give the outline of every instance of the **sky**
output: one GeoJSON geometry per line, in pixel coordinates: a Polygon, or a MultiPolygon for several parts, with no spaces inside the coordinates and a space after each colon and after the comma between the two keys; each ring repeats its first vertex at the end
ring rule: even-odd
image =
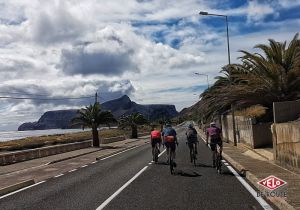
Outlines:
{"type": "Polygon", "coordinates": [[[223,66],[228,63],[225,18],[212,16],[200,16],[199,11],[206,11],[213,14],[228,15],[230,43],[231,63],[239,63],[240,51],[258,52],[253,47],[257,44],[267,44],[270,38],[279,41],[290,41],[300,28],[300,0],[186,0],[182,1],[170,0],[89,0],[85,1],[75,0],[0,0],[0,96],[26,97],[64,100],[0,99],[0,130],[16,130],[18,126],[24,122],[35,121],[46,111],[84,107],[94,101],[93,95],[98,92],[101,102],[116,98],[126,94],[134,101],[141,104],[174,104],[179,112],[183,107],[189,107],[199,100],[199,96],[207,87],[207,75],[211,86],[223,66]],[[204,75],[195,75],[196,72],[204,75]]]}

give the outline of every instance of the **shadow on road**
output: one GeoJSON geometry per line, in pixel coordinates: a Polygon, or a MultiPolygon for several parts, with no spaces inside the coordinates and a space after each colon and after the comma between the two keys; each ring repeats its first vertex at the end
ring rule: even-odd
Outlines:
{"type": "Polygon", "coordinates": [[[188,171],[178,170],[177,172],[176,170],[174,175],[177,175],[187,177],[198,177],[202,176],[202,175],[194,171],[188,171]]]}
{"type": "Polygon", "coordinates": [[[203,167],[212,168],[212,165],[205,164],[199,163],[195,165],[197,166],[195,167],[203,167]]]}

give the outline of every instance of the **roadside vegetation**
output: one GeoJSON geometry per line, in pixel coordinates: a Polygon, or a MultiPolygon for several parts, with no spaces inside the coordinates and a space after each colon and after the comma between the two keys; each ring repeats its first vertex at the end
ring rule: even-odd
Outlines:
{"type": "Polygon", "coordinates": [[[143,125],[148,124],[148,122],[144,117],[144,116],[139,113],[132,113],[132,114],[121,117],[119,121],[119,127],[124,128],[128,127],[131,128],[131,138],[137,138],[138,136],[138,127],[139,125],[143,125]]]}
{"type": "Polygon", "coordinates": [[[95,147],[99,147],[100,145],[98,130],[99,125],[102,124],[116,123],[117,121],[114,117],[112,113],[109,111],[102,111],[98,102],[95,102],[93,105],[91,104],[88,106],[79,110],[79,116],[75,118],[72,120],[73,124],[73,126],[77,126],[79,125],[92,128],[92,132],[93,146],[95,147]]]}
{"type": "Polygon", "coordinates": [[[252,117],[260,117],[266,114],[269,116],[266,120],[272,119],[272,108],[273,102],[296,100],[300,98],[300,41],[297,33],[288,45],[286,42],[278,42],[269,38],[269,45],[261,44],[254,46],[259,52],[252,53],[242,50],[243,55],[240,59],[241,63],[229,65],[223,67],[221,76],[216,77],[217,81],[208,89],[200,95],[201,99],[193,110],[193,116],[197,116],[198,120],[205,124],[220,115],[226,113],[230,110],[232,104],[234,104],[236,109],[240,111],[236,114],[252,117]]]}
{"type": "MultiPolygon", "coordinates": [[[[78,142],[84,141],[92,139],[92,131],[86,131],[82,132],[65,134],[47,135],[38,137],[30,137],[22,139],[17,140],[13,140],[5,142],[0,142],[0,151],[13,151],[17,150],[32,149],[47,146],[62,144],[78,142]]],[[[112,128],[110,129],[100,130],[98,135],[102,138],[107,138],[120,136],[125,135],[126,138],[129,138],[131,134],[131,130],[127,129],[122,129],[112,128]]],[[[140,126],[138,131],[142,134],[150,133],[150,126],[140,126]]]]}

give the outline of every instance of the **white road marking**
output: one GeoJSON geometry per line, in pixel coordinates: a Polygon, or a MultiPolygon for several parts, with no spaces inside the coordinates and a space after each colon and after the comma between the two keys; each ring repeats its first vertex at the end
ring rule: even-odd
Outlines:
{"type": "Polygon", "coordinates": [[[87,167],[89,165],[84,165],[82,166],[80,167],[82,168],[87,167]]]}
{"type": "Polygon", "coordinates": [[[40,182],[39,182],[29,186],[23,188],[7,194],[0,197],[0,199],[2,199],[9,196],[25,190],[38,185],[43,183],[47,181],[42,181],[40,182]]]}
{"type": "Polygon", "coordinates": [[[95,161],[90,164],[94,164],[98,162],[96,161],[95,161]]]}
{"type": "Polygon", "coordinates": [[[273,209],[265,200],[260,197],[257,197],[257,192],[242,178],[231,166],[227,166],[227,167],[235,176],[239,181],[250,193],[259,203],[262,207],[262,208],[267,210],[271,210],[273,209]]]}
{"type": "Polygon", "coordinates": [[[64,175],[65,174],[60,174],[53,177],[55,177],[56,178],[64,175]]]}
{"type": "MultiPolygon", "coordinates": [[[[104,160],[112,157],[120,154],[125,152],[136,148],[140,146],[135,146],[133,147],[128,149],[115,154],[109,156],[101,159],[99,160],[104,160]]],[[[142,146],[142,145],[141,144],[141,146],[142,146]]]]}
{"type": "MultiPolygon", "coordinates": [[[[257,197],[257,195],[256,191],[241,177],[227,162],[228,166],[226,164],[226,163],[225,164],[229,170],[231,171],[240,182],[250,193],[260,204],[263,208],[267,210],[271,210],[273,209],[265,200],[260,197],[257,197]]],[[[206,143],[206,142],[203,138],[202,140],[206,143]]],[[[210,148],[210,144],[208,144],[209,149],[210,148]]],[[[221,161],[223,161],[225,162],[224,160],[221,161]]]]}
{"type": "Polygon", "coordinates": [[[165,151],[166,153],[166,149],[165,149],[157,156],[160,157],[165,151]]]}
{"type": "Polygon", "coordinates": [[[73,172],[77,170],[78,169],[73,169],[68,172],[73,172]]]}
{"type": "Polygon", "coordinates": [[[147,163],[150,165],[153,163],[151,162],[147,163]]]}
{"type": "Polygon", "coordinates": [[[228,163],[224,163],[225,166],[229,166],[229,164],[228,163]]]}
{"type": "Polygon", "coordinates": [[[225,160],[220,160],[224,163],[227,161],[225,160]]]}
{"type": "Polygon", "coordinates": [[[113,194],[100,205],[96,210],[101,210],[107,205],[120,193],[131,183],[141,174],[149,167],[147,166],[146,166],[142,169],[134,176],[128,181],[120,188],[113,194]]]}

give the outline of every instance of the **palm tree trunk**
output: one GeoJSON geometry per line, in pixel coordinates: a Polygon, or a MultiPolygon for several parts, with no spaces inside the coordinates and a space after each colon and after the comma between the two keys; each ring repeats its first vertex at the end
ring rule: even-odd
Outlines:
{"type": "Polygon", "coordinates": [[[93,124],[92,128],[93,142],[93,147],[99,147],[100,146],[99,142],[99,138],[98,133],[97,126],[94,126],[93,124]]]}
{"type": "Polygon", "coordinates": [[[132,131],[131,138],[138,138],[138,135],[137,126],[131,126],[132,131]]]}

